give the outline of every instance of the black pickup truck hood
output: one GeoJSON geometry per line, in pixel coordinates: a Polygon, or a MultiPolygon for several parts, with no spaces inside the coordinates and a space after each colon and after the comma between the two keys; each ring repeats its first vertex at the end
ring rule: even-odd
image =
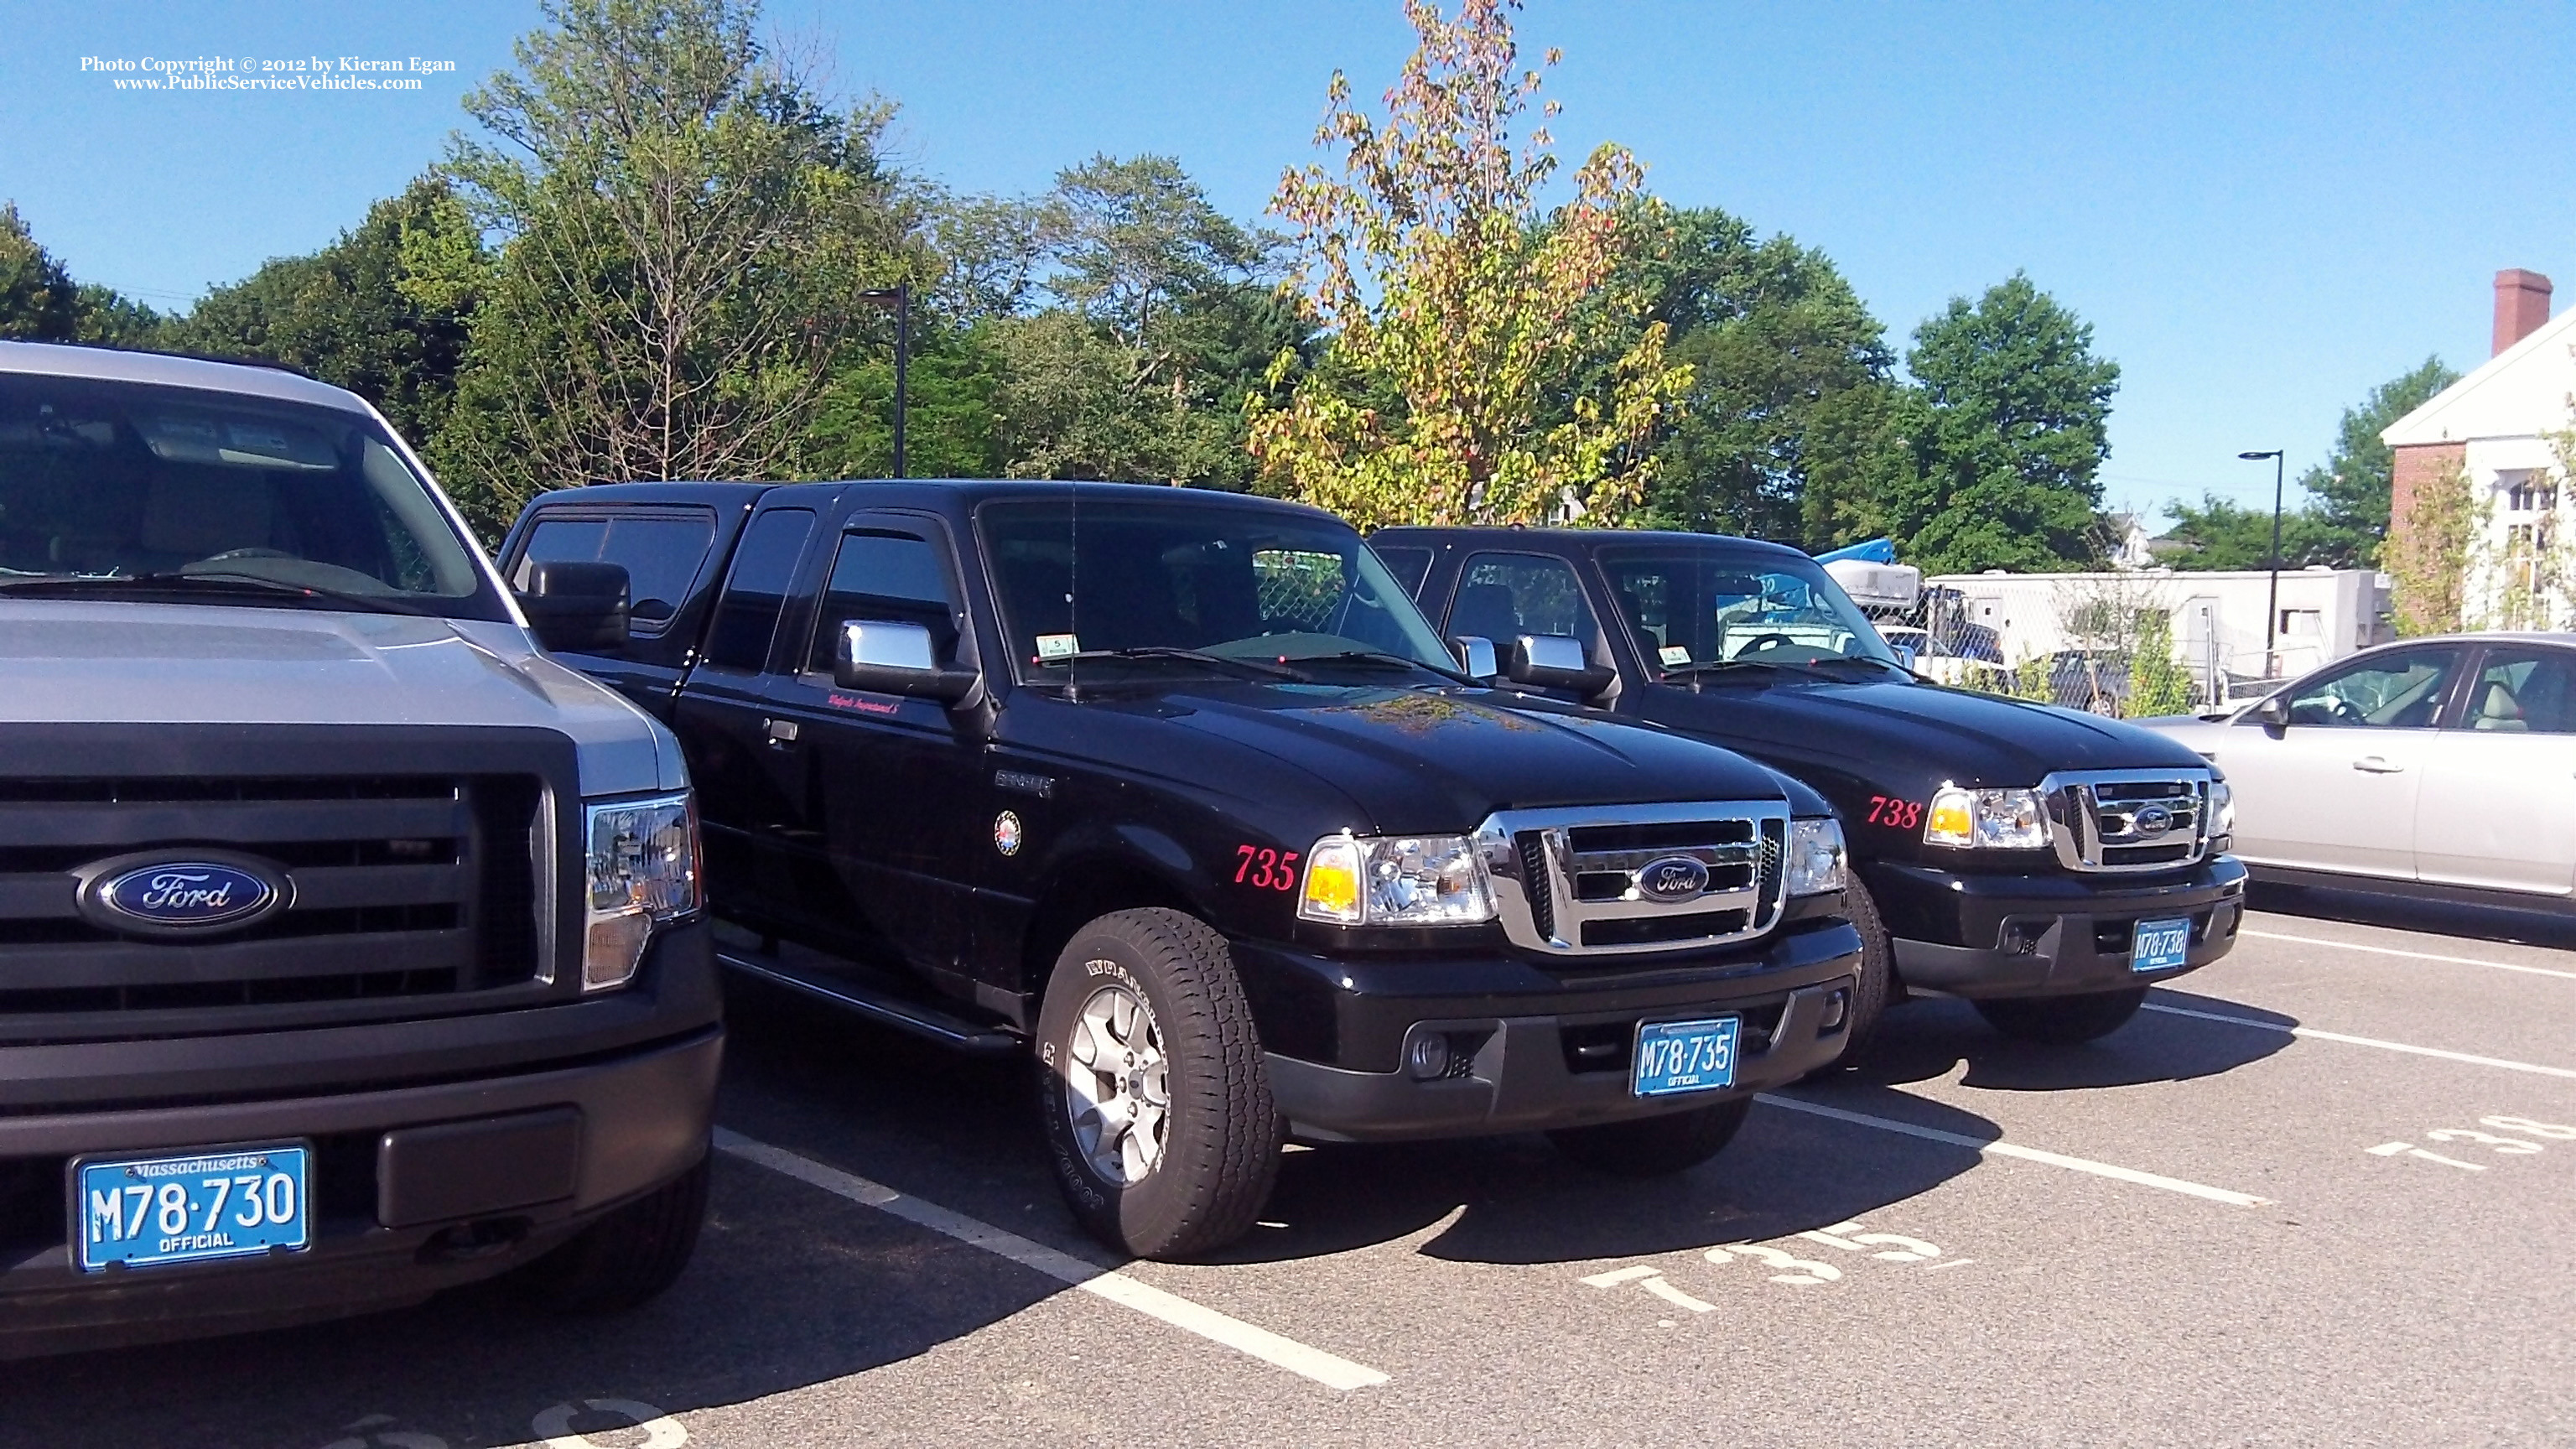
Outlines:
{"type": "MultiPolygon", "coordinates": [[[[1351,823],[1387,832],[1453,832],[1470,829],[1496,809],[1676,801],[1779,800],[1784,788],[1768,771],[1737,754],[1658,729],[1498,692],[1212,683],[1127,701],[1098,700],[1085,707],[1102,726],[1112,717],[1144,715],[1220,745],[1234,772],[1261,768],[1248,754],[1294,767],[1339,791],[1375,818],[1351,823]]],[[[1116,734],[1169,772],[1200,752],[1158,733],[1110,727],[1090,731],[1095,748],[1116,734]]]]}
{"type": "Polygon", "coordinates": [[[1917,682],[1805,682],[1761,689],[1739,684],[1713,685],[1697,692],[1674,686],[1653,686],[1649,717],[1777,762],[1795,772],[1800,762],[1829,761],[1841,771],[1869,778],[1873,761],[1885,762],[1894,777],[1884,783],[1910,793],[1925,770],[1965,786],[2028,787],[2053,770],[2201,765],[2200,757],[2166,737],[2102,716],[1917,682]]]}

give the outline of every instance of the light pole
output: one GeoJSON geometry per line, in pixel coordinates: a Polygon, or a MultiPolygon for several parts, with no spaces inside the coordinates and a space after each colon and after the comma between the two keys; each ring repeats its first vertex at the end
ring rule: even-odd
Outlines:
{"type": "Polygon", "coordinates": [[[2276,633],[2278,622],[2278,577],[2280,569],[2280,542],[2283,500],[2284,450],[2240,451],[2239,459],[2254,461],[2269,459],[2276,463],[2276,490],[2269,561],[2270,578],[2267,604],[2265,674],[2267,680],[2279,678],[2276,651],[2276,633]]]}
{"type": "Polygon", "coordinates": [[[895,315],[894,402],[892,426],[892,478],[901,479],[907,477],[906,462],[907,375],[909,332],[909,282],[887,288],[867,290],[858,294],[864,299],[891,309],[895,315]]]}

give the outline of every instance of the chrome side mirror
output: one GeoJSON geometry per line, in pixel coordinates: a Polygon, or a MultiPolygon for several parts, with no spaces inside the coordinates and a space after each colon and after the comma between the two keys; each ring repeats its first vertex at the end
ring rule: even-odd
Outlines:
{"type": "Polygon", "coordinates": [[[841,623],[835,646],[834,680],[840,687],[954,703],[966,697],[979,678],[974,671],[939,664],[930,632],[921,625],[878,620],[846,620],[841,623]]]}
{"type": "Polygon", "coordinates": [[[1512,641],[1503,674],[1514,683],[1542,688],[1567,690],[1589,695],[1606,688],[1614,677],[1609,669],[1592,667],[1581,642],[1571,636],[1545,635],[1523,635],[1512,641]]]}
{"type": "Polygon", "coordinates": [[[1491,680],[1501,673],[1495,647],[1490,639],[1478,636],[1459,636],[1449,641],[1463,672],[1476,680],[1491,680]]]}

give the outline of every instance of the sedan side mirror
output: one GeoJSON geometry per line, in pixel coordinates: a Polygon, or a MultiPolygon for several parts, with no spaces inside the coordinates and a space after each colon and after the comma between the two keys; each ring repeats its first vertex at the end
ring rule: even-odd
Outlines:
{"type": "Polygon", "coordinates": [[[2249,718],[2268,728],[2275,729],[2285,728],[2293,720],[2286,694],[2275,694],[2259,702],[2249,713],[2249,718]]]}
{"type": "Polygon", "coordinates": [[[944,704],[955,704],[972,691],[979,677],[974,670],[942,665],[937,661],[931,633],[921,625],[888,621],[848,620],[841,622],[835,647],[834,680],[841,687],[934,700],[944,704]]]}
{"type": "Polygon", "coordinates": [[[565,560],[537,560],[527,564],[527,588],[516,597],[541,647],[553,652],[597,652],[617,650],[628,641],[630,624],[629,575],[623,566],[611,563],[565,560]]]}
{"type": "Polygon", "coordinates": [[[1491,640],[1480,636],[1459,636],[1449,641],[1464,673],[1477,680],[1492,680],[1500,673],[1495,647],[1491,640]]]}
{"type": "Polygon", "coordinates": [[[1521,635],[1511,643],[1503,674],[1514,683],[1540,688],[1568,690],[1588,696],[1606,688],[1614,677],[1609,669],[1592,666],[1580,641],[1568,636],[1546,635],[1521,635]]]}

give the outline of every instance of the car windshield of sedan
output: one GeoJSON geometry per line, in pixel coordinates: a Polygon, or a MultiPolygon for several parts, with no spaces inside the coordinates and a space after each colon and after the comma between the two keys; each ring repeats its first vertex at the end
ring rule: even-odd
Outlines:
{"type": "Polygon", "coordinates": [[[1865,659],[1894,666],[1896,658],[1864,615],[1818,565],[1766,552],[1733,554],[1721,550],[1607,552],[1602,566],[1643,652],[1668,673],[1733,662],[1794,666],[1836,659],[1865,659]]]}
{"type": "Polygon", "coordinates": [[[1012,648],[1035,679],[1082,667],[1084,680],[1099,678],[1103,662],[1131,670],[1190,666],[1189,654],[1310,673],[1316,666],[1456,668],[1415,605],[1356,532],[1338,523],[1260,508],[1178,499],[1168,503],[1066,500],[993,503],[978,511],[978,525],[1002,601],[1012,648]]]}
{"type": "Polygon", "coordinates": [[[330,606],[503,618],[466,548],[423,481],[375,422],[364,414],[256,397],[128,382],[0,374],[0,594],[290,606],[328,601],[330,606]]]}

